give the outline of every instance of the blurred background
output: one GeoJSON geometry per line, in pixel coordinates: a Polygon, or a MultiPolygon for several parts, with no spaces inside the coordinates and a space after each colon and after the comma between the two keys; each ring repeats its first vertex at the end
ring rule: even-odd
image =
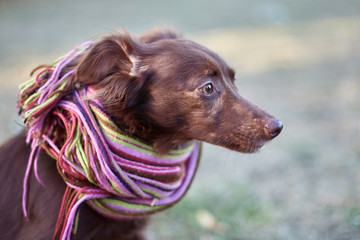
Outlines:
{"type": "Polygon", "coordinates": [[[360,239],[360,23],[360,0],[354,0],[264,0],[192,1],[188,0],[176,1],[155,0],[151,1],[114,0],[110,1],[79,0],[50,1],[40,0],[0,0],[0,143],[19,132],[23,127],[17,116],[16,104],[17,86],[27,79],[31,70],[39,64],[50,63],[80,43],[94,36],[125,27],[131,33],[137,35],[153,27],[169,26],[183,33],[186,37],[198,42],[219,53],[232,66],[237,70],[237,83],[241,94],[282,121],[285,127],[282,134],[258,153],[251,155],[240,154],[205,144],[201,165],[193,185],[185,198],[174,208],[154,216],[147,230],[150,239],[277,239],[328,239],[333,240],[360,239]]]}

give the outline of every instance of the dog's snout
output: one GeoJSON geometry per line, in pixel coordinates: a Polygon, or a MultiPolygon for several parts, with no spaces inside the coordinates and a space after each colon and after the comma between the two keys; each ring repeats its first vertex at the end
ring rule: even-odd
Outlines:
{"type": "Polygon", "coordinates": [[[283,126],[282,122],[278,120],[271,120],[270,122],[266,124],[265,129],[266,133],[270,139],[272,139],[279,135],[282,130],[283,126]]]}

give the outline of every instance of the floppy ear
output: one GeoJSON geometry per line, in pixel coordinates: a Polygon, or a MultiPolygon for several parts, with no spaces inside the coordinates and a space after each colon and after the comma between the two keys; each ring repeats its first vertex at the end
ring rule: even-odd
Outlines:
{"type": "Polygon", "coordinates": [[[141,36],[139,38],[140,41],[144,43],[150,43],[155,42],[160,40],[169,39],[177,39],[182,38],[182,36],[173,30],[169,29],[170,28],[160,29],[156,28],[151,30],[150,30],[141,36]]]}
{"type": "Polygon", "coordinates": [[[116,74],[119,76],[127,77],[131,71],[132,63],[129,57],[130,53],[132,52],[134,43],[130,36],[126,34],[119,35],[112,35],[104,38],[95,44],[90,50],[83,58],[78,67],[76,73],[76,80],[84,84],[90,85],[99,83],[111,75],[116,74]]]}
{"type": "Polygon", "coordinates": [[[127,33],[121,33],[108,36],[96,43],[83,58],[79,64],[76,73],[75,81],[85,85],[93,85],[95,92],[95,97],[100,97],[106,108],[116,106],[116,110],[130,108],[136,105],[141,96],[140,92],[145,82],[145,79],[142,73],[145,68],[142,66],[135,50],[140,48],[140,43],[133,39],[127,33]]]}

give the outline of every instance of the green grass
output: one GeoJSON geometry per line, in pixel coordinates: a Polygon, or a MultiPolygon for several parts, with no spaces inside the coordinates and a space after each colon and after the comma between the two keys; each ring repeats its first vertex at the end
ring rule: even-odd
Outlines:
{"type": "Polygon", "coordinates": [[[153,239],[247,239],[251,239],[257,235],[257,231],[267,226],[273,222],[275,217],[271,206],[268,206],[260,200],[256,194],[247,188],[249,187],[232,184],[226,192],[206,192],[201,194],[191,194],[184,199],[177,205],[171,209],[152,218],[152,222],[149,229],[152,235],[157,237],[153,239]],[[201,219],[201,214],[209,215],[213,218],[214,224],[210,225],[204,224],[201,219]]]}

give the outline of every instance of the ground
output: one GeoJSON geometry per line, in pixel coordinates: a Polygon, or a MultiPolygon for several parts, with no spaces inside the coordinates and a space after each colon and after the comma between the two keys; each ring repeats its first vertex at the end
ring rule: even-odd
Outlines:
{"type": "Polygon", "coordinates": [[[132,33],[138,34],[154,26],[171,26],[183,32],[185,36],[216,51],[236,69],[237,84],[241,94],[278,118],[285,124],[282,134],[258,153],[251,155],[240,154],[205,144],[202,161],[196,178],[186,197],[174,208],[154,216],[147,232],[151,239],[264,239],[289,240],[316,239],[343,240],[360,238],[360,69],[360,2],[355,0],[279,1],[188,1],[94,1],[8,1],[1,0],[0,5],[0,84],[0,143],[22,129],[22,122],[17,118],[16,103],[17,85],[26,80],[31,69],[40,64],[50,62],[77,44],[99,34],[125,27],[132,33]]]}

